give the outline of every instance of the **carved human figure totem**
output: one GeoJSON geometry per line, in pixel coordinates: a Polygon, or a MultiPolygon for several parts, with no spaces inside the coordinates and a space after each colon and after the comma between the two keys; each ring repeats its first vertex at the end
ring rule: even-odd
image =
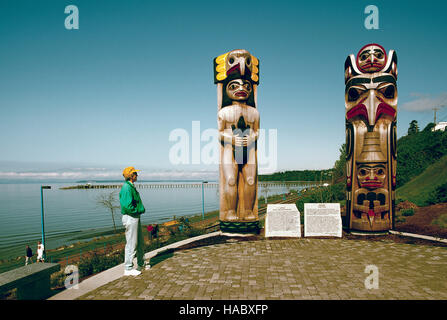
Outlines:
{"type": "Polygon", "coordinates": [[[397,56],[394,50],[390,50],[388,55],[383,47],[377,44],[368,44],[361,49],[356,56],[352,54],[348,56],[345,62],[345,86],[346,128],[347,201],[345,225],[349,230],[368,231],[386,231],[394,227],[394,215],[396,180],[396,127],[397,105],[397,56]]]}
{"type": "Polygon", "coordinates": [[[258,216],[257,185],[258,180],[257,171],[257,141],[259,133],[259,113],[257,109],[257,87],[259,83],[259,61],[246,50],[234,50],[214,58],[214,82],[217,86],[218,104],[218,127],[220,146],[220,217],[221,230],[225,232],[249,233],[258,231],[258,216]]]}

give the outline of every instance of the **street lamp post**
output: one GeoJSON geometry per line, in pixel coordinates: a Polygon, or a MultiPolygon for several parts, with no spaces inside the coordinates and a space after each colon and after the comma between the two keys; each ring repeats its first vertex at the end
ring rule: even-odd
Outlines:
{"type": "Polygon", "coordinates": [[[41,186],[41,214],[42,232],[42,244],[44,248],[43,258],[46,259],[45,248],[45,238],[44,219],[44,208],[43,193],[43,189],[51,189],[51,186],[41,186]]]}
{"type": "Polygon", "coordinates": [[[209,182],[205,181],[202,181],[202,220],[204,220],[204,214],[205,216],[204,207],[204,184],[209,182]]]}

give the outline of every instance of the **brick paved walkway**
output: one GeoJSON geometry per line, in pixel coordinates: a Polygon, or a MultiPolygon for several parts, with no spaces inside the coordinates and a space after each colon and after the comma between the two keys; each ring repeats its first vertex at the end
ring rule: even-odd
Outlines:
{"type": "Polygon", "coordinates": [[[232,242],[175,252],[173,256],[157,264],[137,277],[122,277],[82,296],[80,299],[140,299],[187,300],[198,299],[202,300],[279,299],[447,299],[447,249],[440,247],[394,243],[390,241],[358,241],[343,239],[316,239],[303,238],[282,240],[277,239],[254,241],[232,242]],[[368,276],[364,268],[369,265],[376,265],[379,271],[379,289],[365,289],[365,280],[368,276]]]}

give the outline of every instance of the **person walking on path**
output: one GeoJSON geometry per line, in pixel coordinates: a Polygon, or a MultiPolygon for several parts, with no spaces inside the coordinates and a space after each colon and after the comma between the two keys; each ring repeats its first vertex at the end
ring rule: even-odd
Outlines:
{"type": "Polygon", "coordinates": [[[44,245],[39,241],[38,240],[37,251],[37,262],[44,262],[43,253],[44,255],[44,245]]]}
{"type": "Polygon", "coordinates": [[[139,194],[134,184],[137,180],[138,175],[137,170],[133,167],[128,167],[123,170],[123,174],[125,181],[119,194],[120,204],[122,216],[122,222],[125,229],[126,242],[125,251],[125,258],[124,265],[125,267],[124,276],[138,276],[143,268],[149,269],[150,265],[144,263],[144,237],[142,231],[140,219],[141,214],[145,213],[145,209],[142,202],[139,194]],[[133,260],[136,254],[138,268],[133,269],[133,260]]]}
{"type": "Polygon", "coordinates": [[[32,264],[32,255],[33,257],[32,249],[28,246],[30,245],[26,245],[26,254],[25,259],[26,257],[25,264],[25,265],[29,265],[28,264],[30,260],[32,264]]]}

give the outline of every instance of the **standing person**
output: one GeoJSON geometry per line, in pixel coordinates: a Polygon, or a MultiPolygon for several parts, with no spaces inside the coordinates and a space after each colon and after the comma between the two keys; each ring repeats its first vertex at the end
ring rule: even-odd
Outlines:
{"type": "Polygon", "coordinates": [[[126,230],[125,232],[126,238],[125,255],[125,259],[124,263],[125,267],[124,275],[127,276],[131,275],[136,276],[140,274],[143,267],[149,269],[150,265],[145,265],[144,258],[144,239],[141,227],[140,215],[146,212],[139,194],[134,184],[137,180],[138,175],[137,170],[133,167],[128,167],[123,170],[123,175],[125,182],[122,187],[119,195],[122,217],[122,223],[126,230]],[[136,254],[138,268],[133,269],[133,260],[136,254]]]}
{"type": "Polygon", "coordinates": [[[33,257],[32,249],[28,246],[30,245],[26,245],[26,254],[25,259],[26,257],[25,265],[29,265],[28,264],[30,260],[32,264],[32,255],[33,257]]]}
{"type": "Polygon", "coordinates": [[[147,228],[146,226],[148,233],[150,242],[151,241],[152,241],[153,230],[153,226],[151,225],[147,225],[147,228]]]}
{"type": "Polygon", "coordinates": [[[37,262],[44,262],[43,254],[44,252],[44,245],[40,242],[42,241],[38,241],[37,250],[37,262]]]}

